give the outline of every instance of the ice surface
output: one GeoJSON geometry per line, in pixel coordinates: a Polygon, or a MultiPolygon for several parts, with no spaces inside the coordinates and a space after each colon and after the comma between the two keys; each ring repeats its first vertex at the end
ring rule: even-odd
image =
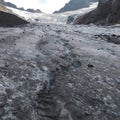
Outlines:
{"type": "MultiPolygon", "coordinates": [[[[98,120],[100,117],[100,120],[112,120],[114,119],[119,120],[120,116],[120,103],[119,105],[120,97],[120,44],[113,42],[116,40],[120,41],[120,25],[110,26],[96,26],[92,24],[88,25],[69,25],[65,24],[68,15],[74,14],[70,12],[60,14],[50,15],[42,13],[31,13],[17,10],[13,9],[13,11],[31,22],[36,24],[30,24],[26,26],[21,27],[5,28],[1,27],[0,30],[0,116],[2,120],[10,119],[19,120],[40,120],[44,119],[49,120],[56,117],[58,118],[68,120],[75,120],[83,118],[93,120],[93,119],[98,120]],[[112,40],[108,42],[110,36],[112,36],[112,40]],[[76,63],[80,63],[78,64],[76,68],[76,63]]],[[[83,11],[87,12],[87,8],[82,10],[83,11]]],[[[81,11],[77,10],[80,14],[81,11]]]]}
{"type": "Polygon", "coordinates": [[[98,3],[96,2],[97,3],[93,3],[87,8],[85,8],[74,11],[67,12],[56,14],[52,14],[38,13],[31,13],[26,11],[18,10],[13,8],[7,7],[10,9],[16,14],[20,16],[25,18],[25,19],[30,21],[33,22],[48,23],[66,24],[67,20],[67,19],[69,15],[78,14],[79,16],[84,14],[85,13],[86,13],[96,8],[96,7],[98,3]]]}

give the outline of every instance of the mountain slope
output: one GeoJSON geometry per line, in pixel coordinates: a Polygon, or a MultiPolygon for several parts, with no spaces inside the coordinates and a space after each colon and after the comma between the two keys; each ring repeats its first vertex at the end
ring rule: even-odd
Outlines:
{"type": "Polygon", "coordinates": [[[9,2],[5,2],[4,0],[0,0],[0,4],[2,4],[2,5],[14,8],[18,8],[17,7],[16,5],[9,2]]]}
{"type": "Polygon", "coordinates": [[[28,22],[24,20],[13,14],[1,11],[0,12],[0,26],[4,26],[2,27],[6,26],[4,27],[10,27],[24,24],[27,24],[28,22]]]}
{"type": "Polygon", "coordinates": [[[27,24],[28,22],[17,16],[18,15],[13,14],[12,10],[9,9],[2,5],[0,5],[0,28],[1,26],[4,27],[9,27],[18,25],[27,24]]]}
{"type": "Polygon", "coordinates": [[[2,5],[0,5],[0,11],[12,13],[12,10],[9,9],[2,5]]]}
{"type": "Polygon", "coordinates": [[[62,8],[58,11],[55,12],[57,13],[66,12],[67,11],[71,11],[79,9],[86,7],[88,7],[91,3],[92,2],[96,2],[99,0],[72,0],[68,3],[62,8]]]}
{"type": "Polygon", "coordinates": [[[120,22],[120,8],[119,10],[120,6],[120,0],[100,0],[98,5],[97,9],[94,10],[86,14],[81,17],[79,17],[73,22],[76,24],[88,24],[93,23],[103,25],[119,24],[120,22]]]}

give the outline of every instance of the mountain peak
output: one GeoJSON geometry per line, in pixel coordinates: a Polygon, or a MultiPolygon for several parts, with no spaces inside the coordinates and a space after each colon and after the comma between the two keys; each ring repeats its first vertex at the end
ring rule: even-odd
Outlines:
{"type": "Polygon", "coordinates": [[[26,10],[22,7],[18,8],[20,7],[18,7],[14,4],[10,2],[5,2],[4,0],[0,0],[0,4],[6,6],[10,7],[21,10],[30,12],[37,13],[35,12],[40,13],[42,11],[38,9],[36,10],[35,10],[31,8],[30,8],[26,10]]]}
{"type": "Polygon", "coordinates": [[[60,13],[68,11],[71,11],[83,8],[88,7],[91,3],[92,2],[96,2],[99,0],[69,0],[71,1],[66,4],[65,5],[65,6],[58,11],[55,11],[55,13],[60,13]]]}

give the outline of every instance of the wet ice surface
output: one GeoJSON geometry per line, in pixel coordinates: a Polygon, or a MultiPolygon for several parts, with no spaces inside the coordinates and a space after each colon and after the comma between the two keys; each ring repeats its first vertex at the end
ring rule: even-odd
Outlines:
{"type": "Polygon", "coordinates": [[[100,27],[92,25],[86,25],[77,26],[53,23],[36,23],[24,27],[8,28],[0,28],[0,120],[119,120],[120,118],[120,50],[120,46],[119,42],[116,43],[115,41],[119,41],[120,31],[120,26],[100,27]]]}

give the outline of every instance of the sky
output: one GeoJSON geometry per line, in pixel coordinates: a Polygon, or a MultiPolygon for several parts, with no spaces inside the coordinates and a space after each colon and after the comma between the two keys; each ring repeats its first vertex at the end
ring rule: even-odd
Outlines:
{"type": "Polygon", "coordinates": [[[47,13],[52,13],[57,10],[58,10],[64,6],[64,5],[70,1],[71,0],[6,0],[4,1],[13,3],[19,7],[24,7],[25,9],[29,8],[40,9],[42,12],[47,13]]]}

